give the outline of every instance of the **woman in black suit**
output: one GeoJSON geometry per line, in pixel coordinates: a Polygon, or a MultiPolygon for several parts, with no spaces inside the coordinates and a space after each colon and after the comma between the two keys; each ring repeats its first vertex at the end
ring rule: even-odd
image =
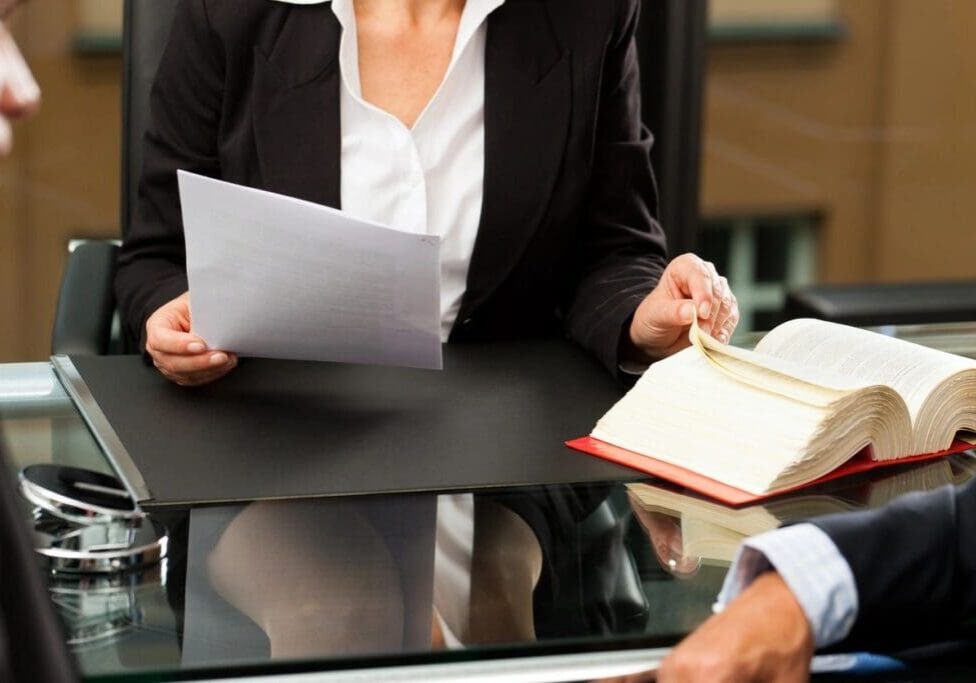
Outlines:
{"type": "Polygon", "coordinates": [[[442,261],[444,338],[454,342],[568,333],[615,373],[628,361],[649,362],[683,348],[692,318],[725,342],[739,320],[736,300],[712,265],[688,254],[667,263],[663,233],[655,219],[655,189],[649,158],[651,138],[640,122],[635,30],[638,0],[253,0],[182,0],[153,90],[138,215],[122,248],[116,290],[126,324],[164,375],[183,385],[216,380],[237,364],[232,350],[213,350],[192,333],[176,175],[180,168],[325,204],[442,235],[442,261]]]}

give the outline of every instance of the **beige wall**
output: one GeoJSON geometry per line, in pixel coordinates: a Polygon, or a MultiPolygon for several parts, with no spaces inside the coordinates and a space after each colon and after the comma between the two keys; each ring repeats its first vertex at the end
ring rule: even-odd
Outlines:
{"type": "Polygon", "coordinates": [[[882,64],[883,18],[881,10],[885,0],[855,0],[840,5],[851,34],[848,40],[821,43],[717,45],[710,48],[706,94],[703,184],[703,207],[706,214],[744,213],[820,209],[826,213],[822,241],[822,277],[832,280],[858,280],[872,267],[870,226],[874,225],[874,196],[878,179],[877,125],[881,92],[879,74],[882,64]]]}
{"type": "Polygon", "coordinates": [[[44,101],[38,117],[16,126],[14,156],[0,163],[0,319],[11,322],[0,335],[0,361],[41,359],[47,356],[59,281],[69,238],[118,235],[120,92],[121,61],[118,57],[82,57],[72,54],[71,45],[77,16],[75,3],[64,0],[35,0],[19,10],[13,21],[13,30],[43,89],[44,101]]]}
{"type": "Polygon", "coordinates": [[[875,275],[885,279],[944,277],[976,278],[976,229],[972,226],[976,212],[976,49],[972,40],[976,24],[976,2],[889,0],[891,12],[885,87],[882,100],[883,145],[881,150],[878,218],[880,233],[875,275]]]}
{"type": "Polygon", "coordinates": [[[122,23],[123,7],[123,0],[75,0],[77,4],[76,14],[78,27],[84,32],[104,35],[117,33],[122,23]]]}
{"type": "Polygon", "coordinates": [[[710,48],[706,103],[702,208],[709,214],[820,210],[825,214],[820,246],[820,277],[827,281],[894,280],[976,276],[970,254],[976,246],[976,231],[968,230],[967,217],[976,214],[976,115],[976,48],[966,36],[976,28],[976,3],[947,0],[841,0],[837,6],[850,34],[844,40],[820,43],[719,45],[710,48]]]}

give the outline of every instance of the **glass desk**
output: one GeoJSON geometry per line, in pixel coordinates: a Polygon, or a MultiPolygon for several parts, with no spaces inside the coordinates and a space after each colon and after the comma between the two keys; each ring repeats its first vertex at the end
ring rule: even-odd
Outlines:
{"type": "MultiPolygon", "coordinates": [[[[939,461],[845,479],[749,508],[730,510],[653,480],[532,487],[499,490],[282,501],[149,512],[170,529],[169,557],[154,567],[109,578],[51,579],[52,600],[63,617],[82,676],[90,680],[154,680],[278,676],[293,680],[361,680],[432,680],[526,680],[590,680],[649,667],[709,614],[736,545],[744,536],[815,514],[880,505],[904,491],[962,482],[976,475],[976,458],[967,453],[939,461]]],[[[112,469],[47,363],[0,365],[0,428],[14,469],[37,463],[57,463],[112,474],[112,469]]],[[[901,336],[976,357],[976,324],[892,329],[901,336]]]]}

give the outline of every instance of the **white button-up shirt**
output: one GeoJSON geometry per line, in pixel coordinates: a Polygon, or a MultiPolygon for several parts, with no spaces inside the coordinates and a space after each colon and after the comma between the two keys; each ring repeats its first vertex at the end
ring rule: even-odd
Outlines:
{"type": "Polygon", "coordinates": [[[484,102],[486,17],[505,0],[466,0],[450,63],[440,87],[410,129],[397,118],[362,99],[361,93],[354,0],[333,0],[332,9],[343,28],[339,52],[342,85],[340,96],[341,130],[341,199],[343,211],[408,232],[441,236],[441,337],[446,341],[456,317],[465,291],[468,270],[481,217],[484,168],[484,102]]]}

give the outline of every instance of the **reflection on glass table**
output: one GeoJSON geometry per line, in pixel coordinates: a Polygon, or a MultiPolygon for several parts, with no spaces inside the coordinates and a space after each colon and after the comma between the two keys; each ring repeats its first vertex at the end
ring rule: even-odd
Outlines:
{"type": "MultiPolygon", "coordinates": [[[[247,673],[351,668],[380,663],[435,663],[546,654],[622,651],[669,647],[708,616],[734,549],[741,538],[808,515],[880,505],[903,491],[965,481],[976,473],[976,460],[966,453],[944,460],[836,481],[748,508],[732,509],[649,479],[626,484],[594,484],[305,500],[289,500],[147,512],[170,530],[169,557],[151,568],[112,577],[52,578],[51,594],[68,627],[69,639],[83,675],[94,679],[175,672],[204,676],[221,671],[247,673]]],[[[0,428],[15,470],[39,463],[58,463],[109,474],[113,471],[46,363],[0,366],[0,428]]]]}
{"type": "Polygon", "coordinates": [[[79,662],[87,676],[184,669],[204,671],[286,661],[319,660],[325,667],[361,657],[514,651],[549,645],[606,644],[633,639],[670,645],[708,616],[736,536],[819,511],[848,509],[879,504],[911,482],[924,486],[971,477],[976,471],[972,457],[961,454],[943,462],[938,474],[928,464],[906,468],[878,486],[866,478],[830,483],[806,496],[769,502],[763,509],[729,510],[671,490],[666,503],[648,504],[650,484],[529,487],[495,492],[259,502],[241,506],[206,507],[165,515],[173,531],[173,551],[161,569],[111,585],[53,586],[56,603],[68,619],[79,662]],[[648,522],[654,516],[674,523],[671,528],[648,522]]]}

